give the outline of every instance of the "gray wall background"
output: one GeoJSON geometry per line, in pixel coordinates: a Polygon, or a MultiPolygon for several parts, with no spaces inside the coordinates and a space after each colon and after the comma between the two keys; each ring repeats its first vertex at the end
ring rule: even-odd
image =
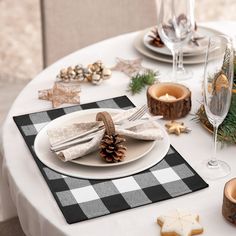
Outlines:
{"type": "MultiPolygon", "coordinates": [[[[0,80],[6,80],[10,81],[15,80],[28,80],[32,78],[40,71],[42,67],[41,44],[40,21],[39,4],[39,0],[0,0],[0,69],[0,80]]],[[[195,9],[197,21],[228,20],[236,20],[236,16],[235,12],[236,8],[236,0],[196,0],[196,5],[195,9]]]]}

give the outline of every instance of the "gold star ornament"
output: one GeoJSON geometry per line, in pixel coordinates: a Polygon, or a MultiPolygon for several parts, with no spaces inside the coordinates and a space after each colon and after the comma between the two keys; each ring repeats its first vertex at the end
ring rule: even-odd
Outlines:
{"type": "Polygon", "coordinates": [[[161,227],[161,236],[189,236],[193,235],[200,234],[203,232],[203,228],[200,224],[199,221],[199,217],[197,214],[193,214],[189,212],[180,210],[176,210],[171,213],[167,215],[162,215],[157,218],[157,222],[161,227]]]}
{"type": "Polygon", "coordinates": [[[191,132],[191,129],[190,129],[183,125],[185,124],[182,122],[178,122],[173,120],[165,124],[165,128],[166,127],[169,134],[173,134],[180,135],[182,133],[187,133],[191,132]]]}
{"type": "Polygon", "coordinates": [[[132,60],[127,60],[119,58],[117,58],[117,64],[113,67],[110,69],[116,71],[120,71],[124,73],[130,77],[131,77],[135,74],[136,74],[143,69],[145,69],[141,64],[142,60],[143,59],[139,58],[132,60]]]}
{"type": "Polygon", "coordinates": [[[81,90],[79,85],[77,84],[75,85],[74,83],[73,85],[69,84],[64,84],[59,82],[55,82],[53,88],[51,89],[42,90],[38,91],[38,95],[39,99],[51,101],[52,103],[53,108],[56,108],[60,106],[65,103],[74,104],[80,104],[80,92],[81,90]]]}

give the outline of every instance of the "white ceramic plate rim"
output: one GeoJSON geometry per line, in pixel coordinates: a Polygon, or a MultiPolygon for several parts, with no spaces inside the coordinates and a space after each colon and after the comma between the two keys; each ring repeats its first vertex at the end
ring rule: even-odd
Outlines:
{"type": "MultiPolygon", "coordinates": [[[[135,49],[141,54],[149,58],[162,62],[168,63],[172,63],[172,57],[154,52],[149,49],[145,47],[142,41],[144,33],[143,31],[142,33],[135,38],[134,45],[135,49]]],[[[190,57],[184,57],[183,59],[184,64],[192,65],[193,64],[199,64],[204,62],[205,57],[201,56],[195,56],[194,58],[190,57]]]]}
{"type": "MultiPolygon", "coordinates": [[[[158,52],[153,52],[153,51],[145,47],[143,43],[143,38],[146,31],[146,30],[137,35],[137,36],[134,41],[134,46],[137,51],[141,54],[147,57],[160,62],[171,63],[172,65],[172,57],[167,55],[156,53],[158,52]]],[[[184,57],[183,59],[183,63],[187,65],[190,65],[204,63],[205,59],[205,55],[203,54],[204,55],[192,56],[184,57]]]]}
{"type": "MultiPolygon", "coordinates": [[[[150,32],[155,26],[145,30],[145,32],[143,38],[143,42],[144,46],[154,52],[165,55],[172,56],[171,51],[166,47],[159,48],[154,46],[149,43],[150,39],[151,38],[147,36],[150,35],[150,32]]],[[[198,31],[200,35],[209,36],[213,35],[222,34],[222,33],[218,31],[207,27],[199,26],[198,27],[198,31]]],[[[193,49],[194,51],[185,52],[183,53],[184,57],[187,56],[195,56],[200,55],[205,53],[205,50],[203,50],[204,48],[199,49],[196,47],[193,49]]]]}
{"type": "MultiPolygon", "coordinates": [[[[35,142],[35,151],[40,161],[50,168],[60,173],[74,177],[89,179],[109,179],[118,178],[134,174],[142,171],[149,168],[154,165],[158,162],[165,156],[169,149],[170,145],[169,137],[165,130],[160,126],[163,132],[164,137],[163,140],[157,141],[155,146],[153,148],[149,153],[145,155],[145,158],[141,158],[133,162],[129,163],[125,165],[117,166],[112,166],[105,168],[94,167],[74,164],[75,163],[67,162],[65,163],[60,160],[56,158],[54,153],[50,152],[50,150],[42,150],[45,152],[38,155],[37,149],[40,148],[37,136],[42,132],[43,132],[50,127],[51,123],[47,124],[39,133],[36,137],[35,142]],[[51,155],[48,154],[51,153],[51,155]]],[[[72,113],[66,115],[68,119],[76,116],[72,113]]],[[[116,109],[102,109],[102,110],[106,110],[111,112],[116,109]]],[[[83,113],[89,112],[89,110],[77,111],[83,113]]],[[[45,140],[46,144],[49,145],[48,141],[45,140]]],[[[55,120],[54,125],[56,125],[56,122],[60,122],[55,120]]],[[[101,111],[100,108],[96,110],[101,111]]]]}

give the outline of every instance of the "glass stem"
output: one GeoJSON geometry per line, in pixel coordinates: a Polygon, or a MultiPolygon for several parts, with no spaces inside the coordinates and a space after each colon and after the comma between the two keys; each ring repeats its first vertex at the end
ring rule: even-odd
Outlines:
{"type": "Polygon", "coordinates": [[[214,124],[213,127],[214,130],[213,135],[213,148],[212,157],[210,161],[208,163],[209,166],[213,168],[218,166],[217,157],[216,159],[217,147],[217,137],[218,129],[218,125],[214,124]]]}
{"type": "Polygon", "coordinates": [[[183,52],[181,49],[178,53],[178,61],[177,70],[181,72],[184,71],[183,60],[183,52]]]}
{"type": "Polygon", "coordinates": [[[172,82],[176,82],[177,80],[176,73],[177,75],[177,68],[178,56],[178,52],[174,50],[172,50],[173,60],[173,64],[172,75],[173,79],[172,77],[172,82]]]}

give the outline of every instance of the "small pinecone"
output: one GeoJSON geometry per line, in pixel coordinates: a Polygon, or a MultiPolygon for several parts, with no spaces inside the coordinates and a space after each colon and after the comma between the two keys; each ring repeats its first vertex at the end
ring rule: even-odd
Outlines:
{"type": "Polygon", "coordinates": [[[152,32],[152,33],[151,35],[147,35],[151,38],[150,42],[152,45],[160,48],[165,46],[163,41],[162,41],[158,32],[157,28],[156,28],[150,32],[152,32]]]}
{"type": "Polygon", "coordinates": [[[118,134],[112,135],[108,135],[106,133],[101,141],[99,148],[100,148],[100,155],[102,159],[109,163],[114,163],[123,161],[124,158],[126,153],[126,148],[122,143],[126,141],[123,137],[118,134]]]}

